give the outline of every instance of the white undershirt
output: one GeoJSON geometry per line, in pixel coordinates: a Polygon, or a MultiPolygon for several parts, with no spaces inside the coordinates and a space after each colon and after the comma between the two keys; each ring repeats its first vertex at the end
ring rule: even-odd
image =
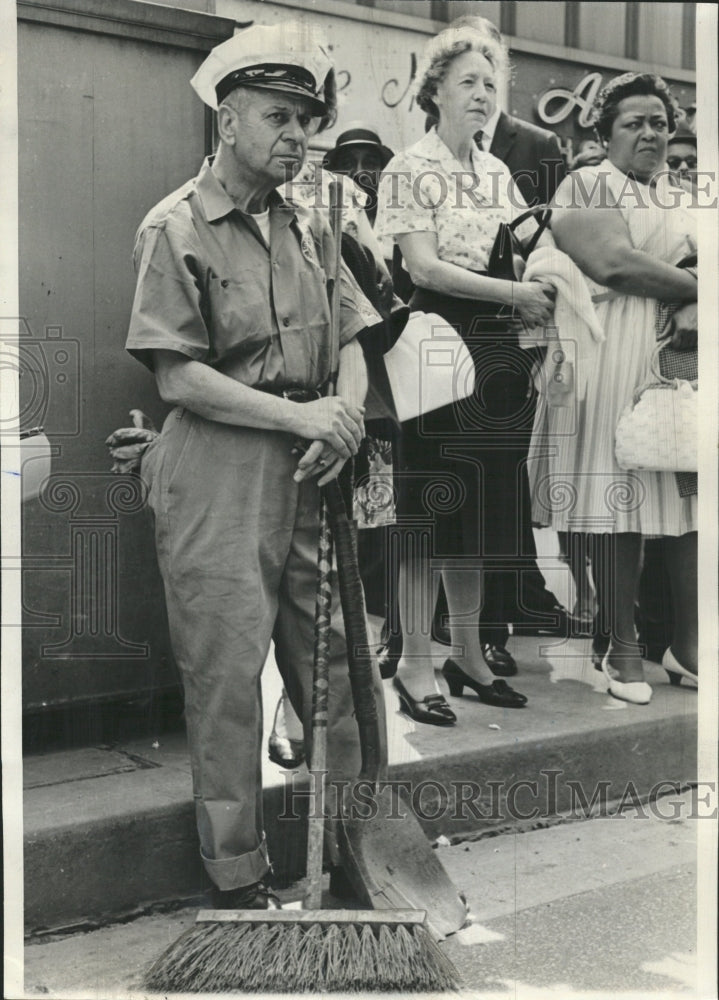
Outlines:
{"type": "Polygon", "coordinates": [[[256,223],[268,247],[270,243],[270,225],[269,208],[264,211],[264,212],[256,214],[251,214],[251,216],[256,223]]]}

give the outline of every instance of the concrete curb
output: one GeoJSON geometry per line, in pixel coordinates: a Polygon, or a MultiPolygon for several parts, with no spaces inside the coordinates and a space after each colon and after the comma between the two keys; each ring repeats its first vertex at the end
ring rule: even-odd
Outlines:
{"type": "MultiPolygon", "coordinates": [[[[126,918],[158,903],[195,897],[209,885],[198,856],[193,806],[186,766],[166,766],[31,789],[25,794],[25,912],[27,933],[126,918]]],[[[582,730],[538,738],[525,733],[526,738],[457,753],[445,753],[391,765],[389,780],[409,782],[416,812],[428,836],[455,839],[520,827],[545,825],[561,814],[580,819],[597,793],[594,809],[610,811],[624,800],[624,806],[652,795],[663,781],[681,787],[696,779],[696,717],[681,699],[643,722],[633,714],[623,723],[612,717],[611,724],[582,730]]],[[[283,883],[301,875],[304,864],[306,797],[290,810],[282,783],[265,788],[264,803],[267,836],[276,877],[283,883]],[[296,812],[296,819],[278,818],[285,812],[296,812]]]]}

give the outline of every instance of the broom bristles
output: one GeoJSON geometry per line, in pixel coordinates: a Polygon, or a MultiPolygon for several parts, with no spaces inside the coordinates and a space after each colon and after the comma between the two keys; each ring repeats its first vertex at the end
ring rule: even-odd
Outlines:
{"type": "Polygon", "coordinates": [[[424,926],[369,924],[272,924],[259,921],[255,923],[199,923],[186,932],[156,961],[143,980],[145,988],[153,992],[211,992],[298,993],[389,991],[415,992],[456,990],[460,983],[457,970],[440,949],[424,926]]]}

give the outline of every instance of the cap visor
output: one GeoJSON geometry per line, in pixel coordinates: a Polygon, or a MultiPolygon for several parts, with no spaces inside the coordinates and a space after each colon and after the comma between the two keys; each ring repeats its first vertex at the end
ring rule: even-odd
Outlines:
{"type": "Polygon", "coordinates": [[[327,106],[317,98],[310,95],[303,89],[290,83],[284,82],[276,84],[263,81],[258,83],[243,81],[237,86],[288,94],[294,97],[300,97],[306,101],[313,115],[320,117],[327,113],[327,106]]]}

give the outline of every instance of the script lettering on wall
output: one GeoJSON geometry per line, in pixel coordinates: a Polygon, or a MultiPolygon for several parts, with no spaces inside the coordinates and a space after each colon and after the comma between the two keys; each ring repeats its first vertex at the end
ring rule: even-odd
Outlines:
{"type": "MultiPolygon", "coordinates": [[[[411,85],[416,75],[417,65],[417,56],[413,51],[410,55],[410,68],[409,75],[403,89],[399,79],[393,78],[386,80],[382,87],[380,95],[382,101],[386,107],[395,108],[403,101],[410,91],[411,85]]],[[[411,110],[414,100],[413,95],[410,99],[409,110],[411,110]]]]}
{"type": "Polygon", "coordinates": [[[554,88],[545,92],[540,98],[537,105],[537,112],[539,117],[545,124],[555,125],[565,120],[572,112],[576,108],[580,109],[577,118],[577,124],[584,129],[592,126],[592,108],[601,88],[602,80],[602,74],[598,72],[591,72],[584,76],[572,91],[566,88],[554,88]]]}

